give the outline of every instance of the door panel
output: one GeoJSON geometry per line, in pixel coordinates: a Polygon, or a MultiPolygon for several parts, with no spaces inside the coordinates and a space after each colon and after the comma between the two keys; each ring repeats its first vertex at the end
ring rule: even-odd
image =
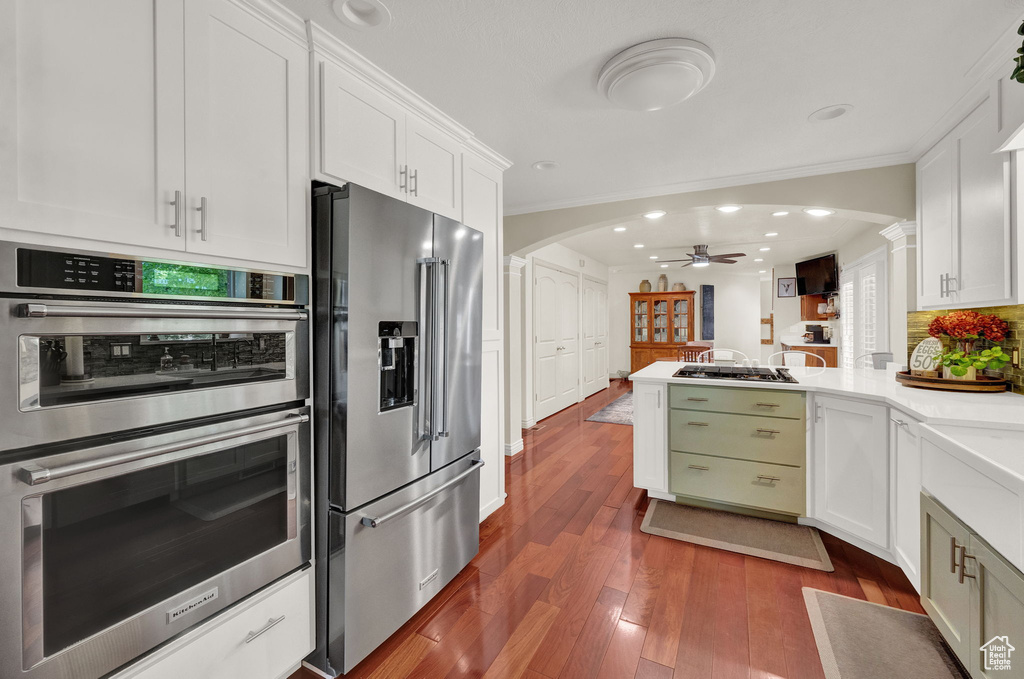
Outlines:
{"type": "Polygon", "coordinates": [[[409,190],[407,197],[409,202],[434,212],[456,220],[462,220],[461,142],[411,115],[407,118],[406,137],[406,161],[409,174],[409,190]]]}
{"type": "Polygon", "coordinates": [[[579,281],[575,275],[563,274],[558,286],[559,322],[559,344],[562,348],[559,353],[558,366],[557,387],[559,410],[574,404],[578,401],[580,392],[579,339],[579,281]]]}
{"type": "Polygon", "coordinates": [[[214,0],[186,5],[186,106],[188,249],[194,252],[298,266],[306,265],[306,232],[309,187],[308,164],[308,53],[304,48],[226,0],[214,0]],[[205,211],[201,210],[203,197],[207,199],[205,211]]]}
{"type": "Polygon", "coordinates": [[[974,579],[969,579],[971,595],[971,639],[968,647],[971,655],[969,666],[972,676],[986,679],[1007,676],[1007,670],[1020,665],[1018,651],[1009,654],[1010,665],[1003,668],[995,657],[990,658],[986,669],[986,656],[980,649],[997,637],[1006,637],[1002,640],[995,640],[993,645],[998,645],[1007,640],[1020,646],[1020,640],[1024,638],[1024,577],[972,533],[965,559],[967,575],[975,575],[974,579]]]}
{"type": "Polygon", "coordinates": [[[921,447],[917,422],[899,411],[892,411],[893,416],[906,425],[892,424],[894,484],[894,551],[909,580],[920,592],[920,533],[921,447]]]}
{"type": "Polygon", "coordinates": [[[556,270],[537,264],[534,268],[534,331],[535,339],[534,350],[535,418],[539,420],[559,410],[558,401],[558,366],[560,350],[557,349],[560,329],[558,286],[564,274],[556,270]]]}
{"type": "Polygon", "coordinates": [[[185,190],[183,40],[183,0],[100,0],[84,3],[49,0],[7,0],[0,7],[0,121],[0,224],[7,228],[152,247],[184,249],[184,239],[173,230],[175,192],[185,190]]]}
{"type": "Polygon", "coordinates": [[[952,269],[954,171],[954,157],[952,145],[944,140],[917,163],[918,216],[920,233],[917,250],[918,278],[918,305],[922,307],[948,305],[952,301],[941,294],[940,278],[947,274],[955,275],[952,269]]]}
{"type": "Polygon", "coordinates": [[[436,355],[443,355],[444,370],[436,371],[440,381],[435,391],[440,397],[440,403],[435,402],[434,407],[441,416],[440,426],[447,433],[431,444],[431,469],[436,470],[480,447],[482,318],[483,237],[481,233],[457,222],[438,215],[433,215],[433,235],[434,257],[449,262],[441,267],[443,286],[438,312],[444,314],[443,334],[447,337],[436,350],[436,355]]]}
{"type": "Polygon", "coordinates": [[[583,396],[587,397],[608,386],[607,351],[607,285],[585,277],[582,290],[583,314],[583,333],[581,338],[583,358],[583,396]]]}
{"type": "Polygon", "coordinates": [[[958,581],[958,548],[962,545],[968,545],[970,534],[966,527],[928,496],[921,494],[921,545],[922,557],[921,580],[921,603],[949,645],[960,658],[967,658],[970,654],[970,588],[958,581]]]}

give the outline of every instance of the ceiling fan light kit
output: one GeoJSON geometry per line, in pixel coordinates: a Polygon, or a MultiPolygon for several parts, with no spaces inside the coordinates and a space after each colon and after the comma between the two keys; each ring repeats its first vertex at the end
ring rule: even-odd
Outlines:
{"type": "Polygon", "coordinates": [[[746,256],[745,253],[733,253],[714,255],[708,253],[708,244],[698,244],[694,246],[694,253],[687,255],[688,260],[660,260],[663,262],[662,266],[666,266],[665,262],[684,262],[681,268],[686,266],[703,267],[709,266],[712,263],[717,263],[732,264],[737,262],[735,258],[746,256]]]}
{"type": "Polygon", "coordinates": [[[633,46],[617,54],[604,65],[598,79],[598,88],[610,102],[622,109],[644,111],[655,111],[679,104],[703,89],[713,78],[715,70],[714,54],[705,44],[682,38],[667,38],[644,42],[633,46]]]}

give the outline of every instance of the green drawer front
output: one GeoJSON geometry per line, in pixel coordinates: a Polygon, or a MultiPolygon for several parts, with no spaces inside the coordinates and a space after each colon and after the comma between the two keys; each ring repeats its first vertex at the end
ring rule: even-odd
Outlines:
{"type": "Polygon", "coordinates": [[[682,410],[671,410],[669,417],[669,446],[672,451],[702,454],[796,466],[804,466],[806,438],[805,423],[800,420],[682,410]]]}
{"type": "Polygon", "coordinates": [[[801,419],[805,416],[805,393],[772,389],[715,387],[682,385],[669,385],[669,407],[696,410],[801,419]]]}
{"type": "Polygon", "coordinates": [[[691,496],[718,502],[741,505],[776,512],[803,516],[805,509],[805,469],[770,464],[673,452],[670,459],[670,493],[691,496]]]}

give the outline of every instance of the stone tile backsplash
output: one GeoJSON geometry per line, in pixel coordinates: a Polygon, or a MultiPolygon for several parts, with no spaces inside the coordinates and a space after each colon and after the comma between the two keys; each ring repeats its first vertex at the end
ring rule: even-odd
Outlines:
{"type": "MultiPolygon", "coordinates": [[[[1024,353],[1024,305],[1013,305],[996,307],[978,308],[973,310],[985,314],[994,314],[1009,323],[1010,328],[1006,339],[1001,345],[1008,354],[1015,348],[1024,353]]],[[[908,313],[908,353],[912,352],[918,343],[928,337],[928,326],[933,319],[939,316],[946,315],[950,311],[920,311],[908,313]]],[[[1014,368],[1008,364],[1003,370],[1004,374],[1011,382],[1013,391],[1020,394],[1024,394],[1024,371],[1020,368],[1014,368]]]]}

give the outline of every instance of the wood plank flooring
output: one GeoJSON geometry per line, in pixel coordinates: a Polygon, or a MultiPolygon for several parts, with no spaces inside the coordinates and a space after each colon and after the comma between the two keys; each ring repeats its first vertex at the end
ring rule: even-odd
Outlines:
{"type": "MultiPolygon", "coordinates": [[[[826,573],[643,534],[638,528],[647,504],[645,493],[632,487],[632,427],[584,420],[629,389],[629,383],[614,379],[610,388],[543,421],[537,430],[525,432],[525,451],[506,462],[507,503],[481,525],[480,552],[470,565],[417,615],[349,674],[349,678],[426,679],[436,677],[631,679],[824,678],[800,590],[808,586],[922,613],[917,594],[898,568],[822,532],[822,538],[837,570],[826,573]]],[[[302,669],[290,679],[312,679],[317,675],[302,669]]]]}

